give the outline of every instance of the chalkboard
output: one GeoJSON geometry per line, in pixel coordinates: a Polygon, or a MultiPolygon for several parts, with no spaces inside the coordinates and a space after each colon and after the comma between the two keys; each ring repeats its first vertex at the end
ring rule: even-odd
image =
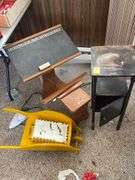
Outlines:
{"type": "Polygon", "coordinates": [[[72,56],[77,53],[78,53],[78,50],[73,43],[67,34],[63,29],[61,25],[58,25],[54,27],[36,34],[25,39],[6,46],[5,49],[9,57],[14,64],[19,73],[23,80],[35,74],[40,71],[38,67],[47,62],[48,62],[52,65],[53,65],[62,61],[66,58],[72,56]]]}

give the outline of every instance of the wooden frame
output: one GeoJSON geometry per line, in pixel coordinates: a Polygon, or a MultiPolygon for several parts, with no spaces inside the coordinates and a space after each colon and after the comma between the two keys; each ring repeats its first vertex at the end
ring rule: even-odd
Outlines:
{"type": "Polygon", "coordinates": [[[24,42],[32,39],[43,34],[56,29],[62,27],[59,23],[58,25],[52,27],[48,29],[42,30],[44,31],[39,32],[27,37],[15,42],[7,44],[5,47],[8,48],[10,48],[24,42]]]}

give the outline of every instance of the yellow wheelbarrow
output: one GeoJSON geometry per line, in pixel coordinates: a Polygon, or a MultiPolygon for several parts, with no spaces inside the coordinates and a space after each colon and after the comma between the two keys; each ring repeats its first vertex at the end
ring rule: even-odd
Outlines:
{"type": "Polygon", "coordinates": [[[62,151],[79,152],[80,150],[79,146],[82,141],[80,134],[81,134],[80,129],[72,119],[65,115],[59,112],[58,112],[47,110],[36,112],[24,112],[16,109],[10,108],[5,108],[2,110],[9,112],[11,112],[21,114],[27,117],[26,124],[25,123],[24,131],[22,136],[21,143],[18,145],[12,145],[4,146],[0,146],[0,149],[13,149],[22,150],[43,151],[62,151]],[[66,124],[67,128],[66,137],[67,135],[66,141],[64,142],[57,142],[50,140],[52,141],[45,139],[44,141],[39,139],[35,140],[35,138],[33,141],[32,134],[34,125],[37,119],[42,119],[40,120],[47,121],[57,123],[66,124]]]}

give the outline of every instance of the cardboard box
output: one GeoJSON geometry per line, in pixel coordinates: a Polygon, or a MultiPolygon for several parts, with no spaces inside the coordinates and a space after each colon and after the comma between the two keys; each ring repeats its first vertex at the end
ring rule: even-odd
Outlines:
{"type": "Polygon", "coordinates": [[[16,0],[14,4],[4,13],[0,14],[0,27],[8,27],[12,26],[15,22],[16,20],[19,16],[25,7],[29,2],[31,0],[16,0]]]}

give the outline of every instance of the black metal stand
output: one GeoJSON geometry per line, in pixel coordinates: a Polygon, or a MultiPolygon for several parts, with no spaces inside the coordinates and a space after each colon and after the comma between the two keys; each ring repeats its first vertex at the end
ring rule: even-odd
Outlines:
{"type": "Polygon", "coordinates": [[[131,78],[131,80],[129,88],[127,93],[124,99],[123,104],[121,110],[121,112],[119,120],[117,125],[116,130],[119,130],[121,126],[123,119],[123,118],[125,114],[126,110],[129,100],[132,90],[134,84],[135,78],[133,78],[135,77],[131,78]]]}
{"type": "Polygon", "coordinates": [[[11,101],[13,101],[14,100],[11,94],[11,90],[10,77],[9,64],[10,66],[10,60],[8,56],[4,50],[5,49],[1,49],[0,52],[0,54],[3,59],[3,61],[5,65],[6,70],[6,74],[7,88],[8,95],[11,101]]]}
{"type": "MultiPolygon", "coordinates": [[[[125,113],[129,100],[132,90],[135,80],[135,77],[131,77],[131,79],[130,86],[129,86],[127,94],[125,95],[121,110],[120,115],[120,117],[117,125],[116,130],[119,130],[121,126],[125,113]]],[[[92,76],[92,85],[91,89],[92,99],[92,107],[91,105],[92,109],[92,122],[91,129],[94,130],[95,128],[95,120],[96,104],[96,88],[97,78],[99,77],[92,76]]]]}
{"type": "Polygon", "coordinates": [[[92,100],[92,107],[91,105],[92,109],[92,122],[91,127],[93,131],[95,128],[95,110],[96,96],[96,87],[97,77],[93,76],[92,77],[92,88],[91,86],[92,90],[91,88],[92,100]]]}

